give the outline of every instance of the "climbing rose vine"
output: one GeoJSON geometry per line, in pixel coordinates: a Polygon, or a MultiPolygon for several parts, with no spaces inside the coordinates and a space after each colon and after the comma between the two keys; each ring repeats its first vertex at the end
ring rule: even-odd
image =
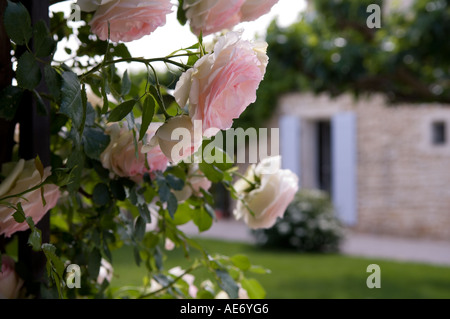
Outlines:
{"type": "MultiPolygon", "coordinates": [[[[231,155],[210,143],[217,132],[231,128],[233,122],[256,98],[256,92],[265,75],[268,58],[266,54],[267,43],[245,40],[239,31],[232,30],[240,21],[251,21],[268,12],[277,1],[229,0],[181,0],[175,5],[168,0],[78,0],[83,23],[75,30],[68,25],[62,12],[52,13],[49,26],[43,21],[31,22],[30,14],[20,2],[7,2],[2,21],[10,42],[15,81],[0,91],[0,117],[16,125],[17,136],[26,131],[20,119],[29,114],[20,114],[22,98],[32,95],[37,114],[49,119],[50,147],[23,159],[25,135],[16,139],[7,163],[2,163],[0,179],[0,252],[8,251],[0,259],[0,298],[85,298],[264,298],[265,292],[251,274],[268,272],[261,266],[252,266],[245,255],[224,256],[205,249],[178,227],[192,221],[200,232],[208,230],[217,219],[212,185],[220,183],[237,203],[234,214],[251,228],[268,228],[281,216],[297,190],[297,177],[290,171],[280,169],[280,157],[267,158],[241,175],[231,155]],[[131,56],[125,43],[142,38],[165,25],[167,15],[176,10],[181,24],[189,23],[192,32],[198,36],[198,43],[163,57],[145,58],[131,56]],[[114,287],[114,251],[122,247],[133,252],[135,264],[147,270],[142,286],[114,287]],[[32,276],[33,270],[17,264],[16,236],[29,229],[27,246],[45,256],[47,270],[38,278],[32,276]],[[181,249],[187,257],[195,250],[201,252],[185,267],[165,268],[166,252],[181,249]],[[117,65],[140,64],[146,72],[144,78],[119,72],[117,65]],[[54,56],[57,47],[65,50],[71,57],[65,61],[55,61],[54,56]],[[200,267],[207,271],[210,278],[199,283],[194,274],[200,267]],[[79,45],[75,50],[64,47],[67,38],[76,38],[79,45]],[[204,160],[207,148],[224,161],[204,160]],[[37,225],[50,213],[50,229],[42,229],[37,225]],[[163,61],[169,70],[164,74],[153,65],[163,61]],[[41,161],[39,152],[50,152],[49,160],[41,161]],[[166,81],[166,74],[177,74],[174,81],[166,81]],[[203,36],[213,33],[209,43],[203,43],[203,36]]],[[[157,45],[149,36],[149,46],[157,45]]]]}

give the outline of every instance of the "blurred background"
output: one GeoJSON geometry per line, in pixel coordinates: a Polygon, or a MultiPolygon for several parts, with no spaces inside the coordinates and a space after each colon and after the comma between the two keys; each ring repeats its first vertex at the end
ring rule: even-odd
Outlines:
{"type": "MultiPolygon", "coordinates": [[[[182,228],[215,251],[230,255],[244,253],[254,263],[263,265],[271,270],[270,275],[262,268],[254,273],[265,289],[264,297],[273,298],[450,298],[450,0],[384,0],[308,0],[280,0],[270,13],[256,21],[240,25],[246,37],[264,39],[269,43],[268,53],[270,60],[265,79],[260,86],[257,99],[235,123],[235,127],[280,128],[280,150],[283,160],[283,167],[294,171],[299,177],[301,189],[284,216],[272,229],[249,232],[247,227],[233,220],[233,203],[221,188],[215,190],[219,220],[209,231],[201,234],[189,223],[182,228]],[[369,289],[366,284],[369,264],[378,264],[381,270],[381,288],[369,289]]],[[[149,36],[128,45],[132,55],[150,57],[166,55],[175,50],[192,45],[196,40],[186,27],[181,27],[173,14],[168,17],[167,25],[149,36]]],[[[116,254],[117,267],[112,285],[141,284],[142,273],[133,264],[132,251],[119,250],[116,254]]],[[[132,81],[143,81],[145,77],[136,65],[119,66],[132,72],[132,81]]],[[[183,254],[173,250],[167,262],[174,265],[182,264],[183,254]]],[[[169,87],[175,83],[178,75],[168,71],[165,82],[169,87]]],[[[60,60],[67,58],[69,51],[59,48],[60,60]]],[[[77,46],[76,41],[68,40],[63,46],[77,46]]],[[[59,4],[55,10],[67,10],[67,4],[59,4]]]]}

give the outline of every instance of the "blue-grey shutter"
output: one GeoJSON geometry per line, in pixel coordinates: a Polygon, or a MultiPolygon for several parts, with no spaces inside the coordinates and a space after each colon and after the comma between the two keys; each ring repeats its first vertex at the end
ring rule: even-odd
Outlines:
{"type": "Polygon", "coordinates": [[[280,117],[279,123],[280,129],[280,151],[282,158],[282,169],[288,169],[295,173],[299,178],[299,184],[300,182],[300,171],[301,167],[300,152],[300,134],[301,122],[299,118],[295,116],[290,116],[286,115],[280,117]]]}
{"type": "Polygon", "coordinates": [[[356,129],[356,115],[352,112],[345,112],[335,115],[332,119],[332,186],[333,202],[337,211],[337,215],[344,224],[349,225],[354,225],[357,221],[357,152],[356,129]]]}

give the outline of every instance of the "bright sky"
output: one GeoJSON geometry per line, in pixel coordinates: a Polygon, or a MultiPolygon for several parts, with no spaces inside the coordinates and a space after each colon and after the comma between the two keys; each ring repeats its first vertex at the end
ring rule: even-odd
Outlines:
{"type": "MultiPolygon", "coordinates": [[[[181,26],[176,19],[176,8],[174,5],[174,12],[168,15],[166,25],[157,29],[153,33],[138,40],[126,43],[127,46],[132,56],[150,58],[165,56],[178,49],[191,46],[197,42],[196,37],[190,32],[188,24],[181,26]]],[[[264,36],[267,28],[271,21],[275,18],[280,26],[287,26],[296,21],[300,12],[306,8],[306,0],[279,0],[269,13],[252,22],[244,22],[235,27],[235,30],[244,29],[243,38],[251,40],[258,36],[264,36]]],[[[76,1],[65,1],[52,6],[50,11],[64,11],[67,18],[70,13],[70,4],[76,1]]],[[[69,57],[61,47],[57,52],[55,56],[55,60],[64,60],[69,57]]],[[[139,64],[120,64],[119,69],[127,68],[135,70],[143,66],[139,64]]],[[[69,43],[70,48],[76,46],[76,42],[73,38],[69,43]]],[[[71,25],[76,26],[81,23],[70,23],[71,25]]],[[[203,41],[207,41],[211,36],[207,36],[203,41]]],[[[179,2],[172,0],[172,4],[179,2]]]]}

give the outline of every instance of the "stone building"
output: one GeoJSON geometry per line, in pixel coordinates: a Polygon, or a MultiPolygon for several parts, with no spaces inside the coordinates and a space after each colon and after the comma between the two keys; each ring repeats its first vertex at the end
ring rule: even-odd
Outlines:
{"type": "Polygon", "coordinates": [[[340,219],[348,226],[358,231],[380,234],[441,239],[450,239],[450,106],[434,104],[404,105],[388,106],[380,95],[356,100],[347,95],[332,99],[325,95],[291,93],[280,98],[277,113],[273,121],[280,127],[280,146],[283,159],[283,166],[296,172],[300,178],[300,187],[324,189],[330,193],[340,219]]]}

